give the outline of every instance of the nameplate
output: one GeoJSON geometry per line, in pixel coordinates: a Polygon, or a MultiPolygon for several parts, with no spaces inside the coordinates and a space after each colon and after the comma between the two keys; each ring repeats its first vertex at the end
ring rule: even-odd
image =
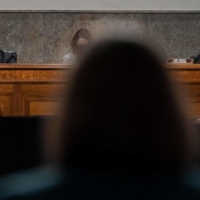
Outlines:
{"type": "Polygon", "coordinates": [[[180,58],[176,59],[169,59],[168,58],[167,63],[193,63],[193,59],[189,58],[184,58],[186,59],[180,58]]]}

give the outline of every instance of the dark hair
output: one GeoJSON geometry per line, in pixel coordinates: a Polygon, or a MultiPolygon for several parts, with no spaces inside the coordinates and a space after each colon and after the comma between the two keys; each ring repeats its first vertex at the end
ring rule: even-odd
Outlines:
{"type": "Polygon", "coordinates": [[[90,33],[87,29],[83,28],[81,29],[79,29],[75,34],[73,37],[72,41],[71,42],[71,47],[73,52],[76,53],[76,47],[78,39],[82,38],[88,40],[90,42],[92,39],[92,37],[90,33]]]}
{"type": "Polygon", "coordinates": [[[65,164],[70,168],[83,168],[94,171],[132,176],[155,176],[168,175],[179,171],[183,165],[187,156],[186,141],[186,132],[180,111],[178,108],[163,67],[155,56],[150,50],[143,45],[122,40],[108,40],[95,46],[80,67],[75,77],[71,93],[68,100],[68,107],[63,119],[62,132],[65,136],[65,164]]]}

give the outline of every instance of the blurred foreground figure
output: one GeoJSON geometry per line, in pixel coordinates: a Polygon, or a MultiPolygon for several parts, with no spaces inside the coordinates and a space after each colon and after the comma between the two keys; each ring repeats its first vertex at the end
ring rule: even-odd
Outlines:
{"type": "MultiPolygon", "coordinates": [[[[118,39],[120,40],[107,40],[96,45],[77,71],[68,99],[68,103],[63,110],[62,118],[58,120],[57,127],[52,127],[55,137],[58,141],[60,150],[56,149],[57,155],[63,165],[63,171],[59,172],[50,168],[37,169],[35,171],[8,177],[1,181],[1,187],[5,197],[7,192],[8,199],[32,199],[42,200],[51,199],[55,200],[70,199],[97,199],[101,200],[108,199],[141,199],[145,200],[152,199],[171,199],[200,199],[200,184],[195,182],[198,174],[190,169],[190,164],[193,158],[193,151],[188,142],[189,138],[185,122],[169,84],[163,68],[156,57],[143,45],[118,39]]],[[[49,148],[53,148],[50,143],[49,148]]]]}

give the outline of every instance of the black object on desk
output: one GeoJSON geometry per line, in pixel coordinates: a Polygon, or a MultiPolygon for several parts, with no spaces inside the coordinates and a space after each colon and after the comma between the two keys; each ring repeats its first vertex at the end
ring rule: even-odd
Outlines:
{"type": "Polygon", "coordinates": [[[196,64],[200,64],[200,54],[190,57],[193,59],[193,63],[196,64]]]}
{"type": "Polygon", "coordinates": [[[16,52],[1,50],[0,48],[0,63],[17,63],[17,53],[16,52]]]}

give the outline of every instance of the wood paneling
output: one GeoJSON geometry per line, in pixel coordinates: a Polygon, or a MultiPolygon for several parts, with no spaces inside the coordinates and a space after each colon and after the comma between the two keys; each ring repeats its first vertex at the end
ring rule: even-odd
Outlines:
{"type": "Polygon", "coordinates": [[[29,109],[30,107],[29,111],[29,115],[33,116],[40,115],[51,115],[53,113],[58,114],[59,104],[59,102],[55,103],[57,102],[30,102],[29,109]]]}
{"type": "Polygon", "coordinates": [[[60,103],[64,100],[63,99],[64,94],[60,94],[38,93],[24,93],[26,94],[22,94],[22,115],[32,115],[30,116],[37,115],[46,115],[57,114],[60,103]]]}
{"type": "Polygon", "coordinates": [[[6,93],[1,93],[0,96],[0,115],[3,116],[11,116],[12,114],[12,94],[6,93]]]}
{"type": "Polygon", "coordinates": [[[65,85],[57,83],[58,84],[47,83],[43,83],[45,84],[22,84],[21,87],[21,92],[24,93],[63,93],[65,88],[65,85]]]}
{"type": "Polygon", "coordinates": [[[170,77],[175,85],[173,85],[178,87],[182,94],[184,94],[184,98],[183,100],[189,117],[194,118],[199,118],[200,116],[200,65],[198,64],[168,64],[166,68],[169,73],[170,77]]]}
{"type": "MultiPolygon", "coordinates": [[[[35,115],[52,115],[57,114],[59,105],[63,100],[63,96],[68,92],[68,88],[70,85],[73,66],[58,65],[50,64],[43,65],[19,64],[14,64],[10,65],[0,65],[0,115],[8,116],[35,115]]],[[[180,87],[185,96],[184,103],[190,107],[188,114],[191,117],[200,117],[200,65],[190,64],[167,64],[166,69],[174,83],[174,87],[180,87]]]]}
{"type": "Polygon", "coordinates": [[[12,93],[13,91],[13,85],[11,84],[0,84],[0,93],[9,92],[7,93],[12,93]]]}
{"type": "Polygon", "coordinates": [[[18,116],[49,115],[53,115],[58,113],[58,109],[62,101],[64,96],[67,92],[67,88],[70,84],[71,76],[72,66],[58,65],[47,65],[14,64],[10,65],[0,65],[0,115],[7,116],[18,116]]]}
{"type": "Polygon", "coordinates": [[[8,116],[12,115],[12,111],[13,107],[12,105],[13,95],[13,85],[11,84],[0,84],[0,116],[8,116]]]}

